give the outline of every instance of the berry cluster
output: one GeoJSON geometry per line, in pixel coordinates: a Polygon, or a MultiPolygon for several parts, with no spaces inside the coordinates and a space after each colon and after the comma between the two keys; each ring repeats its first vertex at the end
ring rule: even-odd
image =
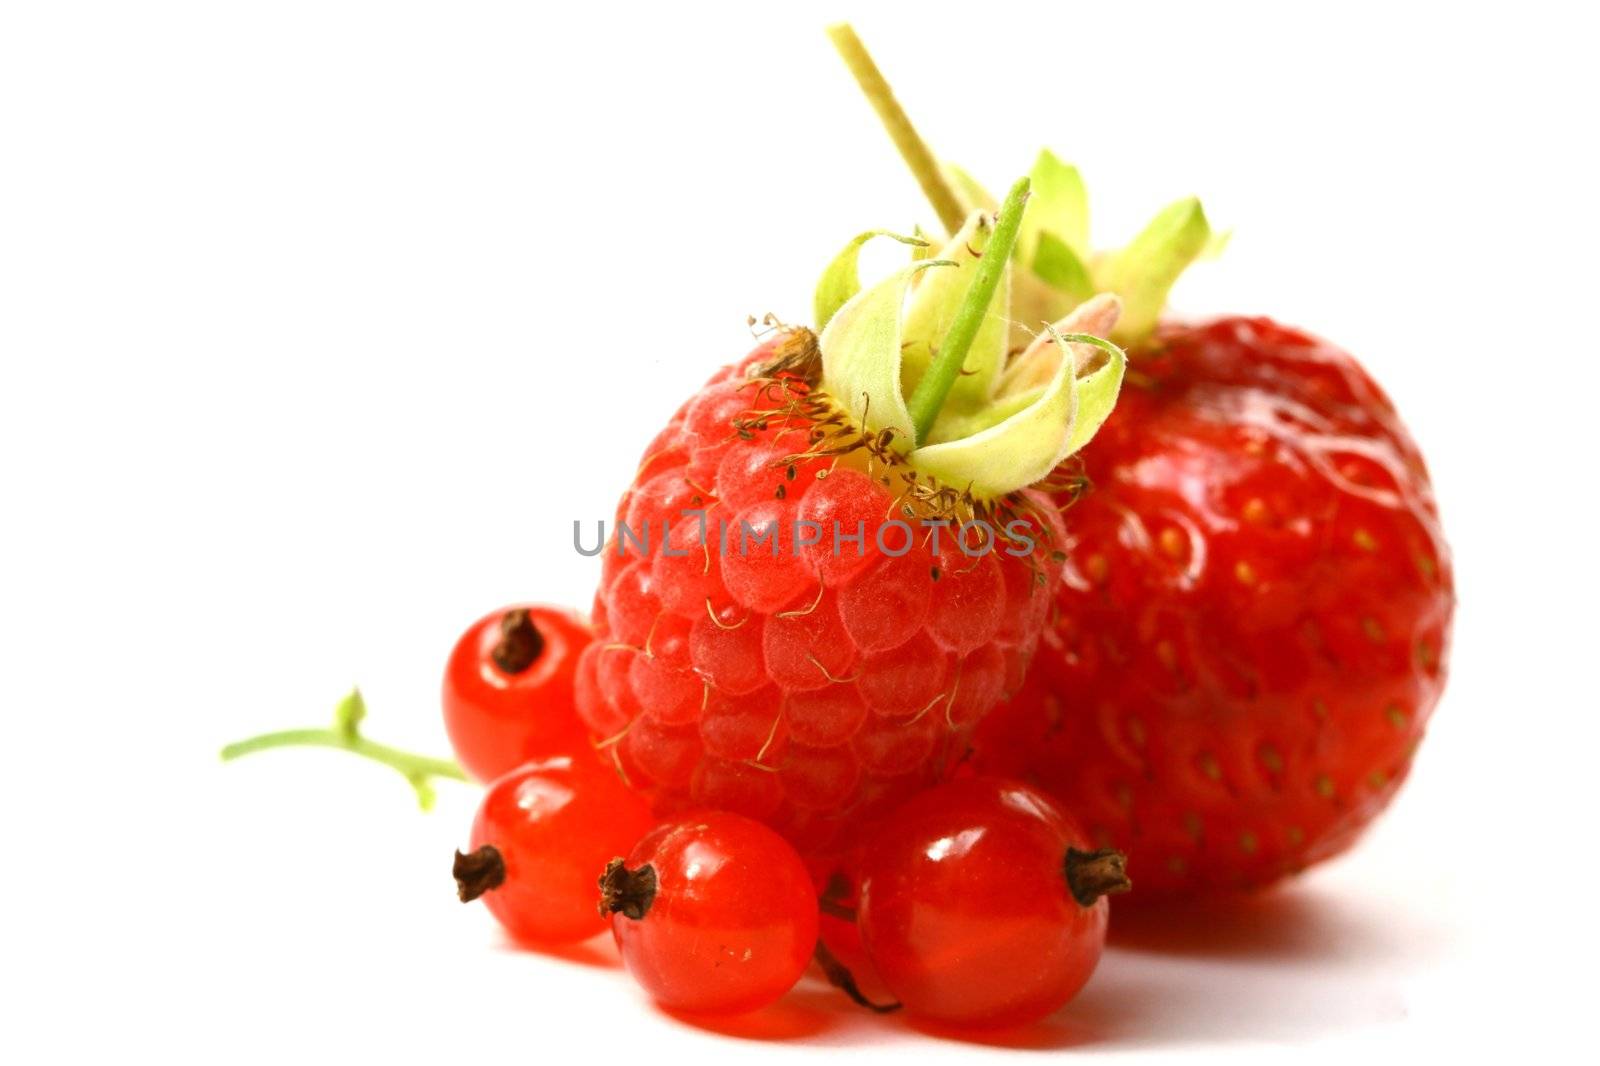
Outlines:
{"type": "Polygon", "coordinates": [[[785,995],[811,965],[859,1005],[957,1027],[1016,1026],[1042,1018],[1072,999],[1096,968],[1108,929],[1108,895],[1128,891],[1131,862],[1146,902],[1265,885],[1347,847],[1396,793],[1443,686],[1453,599],[1452,571],[1422,457],[1383,393],[1348,354],[1263,318],[1159,322],[1168,287],[1214,241],[1198,201],[1176,202],[1121,251],[1091,250],[1078,172],[1046,152],[999,205],[963,172],[934,164],[852,31],[839,27],[833,38],[907,157],[950,235],[940,248],[913,236],[911,265],[867,289],[856,276],[862,233],[827,268],[816,292],[816,330],[776,326],[749,356],[717,372],[657,433],[613,515],[591,619],[539,604],[505,608],[472,625],[449,657],[443,716],[460,764],[405,753],[364,738],[359,694],[341,704],[332,728],[272,733],[225,748],[225,757],[296,743],[342,747],[400,770],[429,806],[434,777],[481,780],[487,789],[453,873],[461,901],[480,900],[519,943],[554,947],[610,931],[629,972],[665,1008],[692,1015],[753,1011],[785,995]],[[893,996],[875,1003],[856,976],[893,996]]]}
{"type": "MultiPolygon", "coordinates": [[[[791,843],[759,821],[713,808],[657,821],[614,774],[585,757],[552,755],[517,767],[489,784],[473,825],[469,852],[457,852],[453,871],[462,901],[481,899],[513,938],[532,946],[555,946],[586,940],[608,923],[627,968],[659,1004],[688,1015],[754,1011],[787,993],[816,958],[828,978],[859,1002],[884,1012],[902,1006],[918,1017],[953,1025],[985,1027],[1021,1024],[1042,1018],[1072,998],[1098,962],[1108,921],[1104,896],[1129,888],[1120,853],[1091,849],[1085,833],[1053,801],[1021,785],[973,777],[923,791],[872,828],[872,847],[857,849],[818,891],[811,870],[791,843]],[[898,1002],[871,1004],[818,932],[821,908],[852,927],[842,953],[854,948],[898,1002]],[[1032,976],[1026,983],[1000,979],[1019,966],[1032,976]]],[[[512,701],[484,700],[477,714],[487,725],[512,701]]],[[[473,707],[462,706],[462,724],[470,726],[473,707]]]]}

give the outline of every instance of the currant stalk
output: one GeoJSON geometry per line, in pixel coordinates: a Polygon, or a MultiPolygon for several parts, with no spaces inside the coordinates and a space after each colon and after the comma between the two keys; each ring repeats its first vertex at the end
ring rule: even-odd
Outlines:
{"type": "Polygon", "coordinates": [[[337,748],[372,760],[398,771],[414,789],[421,809],[431,810],[437,797],[431,781],[436,778],[466,782],[470,779],[460,765],[451,760],[417,754],[374,741],[360,734],[360,724],[366,716],[366,704],[358,688],[353,690],[336,705],[332,727],[294,729],[267,733],[229,744],[221,750],[222,761],[229,761],[256,752],[277,748],[303,746],[337,748]]]}

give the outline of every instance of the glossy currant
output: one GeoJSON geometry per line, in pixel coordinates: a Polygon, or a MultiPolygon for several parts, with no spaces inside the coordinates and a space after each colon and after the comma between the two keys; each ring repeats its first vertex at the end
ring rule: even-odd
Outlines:
{"type": "Polygon", "coordinates": [[[1102,951],[1108,919],[1107,895],[1129,889],[1121,854],[1095,848],[1075,821],[1050,798],[1021,784],[990,777],[955,780],[919,794],[871,828],[859,861],[858,928],[872,969],[910,1014],[934,1022],[961,1027],[1010,1027],[1042,1019],[1070,1000],[1091,976],[1102,951]]]}
{"type": "Polygon", "coordinates": [[[453,872],[462,902],[479,899],[515,939],[534,945],[558,945],[582,941],[604,930],[605,924],[594,908],[593,870],[619,851],[625,851],[650,829],[651,819],[640,798],[585,753],[579,757],[561,756],[527,763],[490,784],[475,815],[468,852],[456,852],[453,872]]]}
{"type": "Polygon", "coordinates": [[[477,621],[461,636],[450,654],[443,682],[442,701],[444,720],[453,749],[466,770],[478,781],[492,781],[528,760],[581,752],[586,746],[584,730],[574,711],[574,674],[579,655],[593,639],[592,631],[576,612],[560,607],[526,604],[498,610],[477,621]]]}
{"type": "Polygon", "coordinates": [[[782,997],[802,975],[817,945],[818,904],[808,871],[791,845],[766,826],[737,814],[709,810],[661,824],[644,836],[630,852],[606,865],[600,880],[600,912],[608,917],[627,969],[652,997],[669,1009],[696,1014],[736,1014],[758,1009],[782,997]]]}

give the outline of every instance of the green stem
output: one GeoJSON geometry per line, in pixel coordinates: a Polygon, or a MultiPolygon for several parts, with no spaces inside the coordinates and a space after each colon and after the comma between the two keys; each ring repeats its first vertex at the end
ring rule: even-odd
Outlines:
{"type": "Polygon", "coordinates": [[[965,211],[959,198],[944,177],[937,161],[924,141],[920,137],[860,38],[847,22],[828,27],[827,34],[876,113],[948,233],[953,236],[960,228],[965,218],[965,211]]]}
{"type": "Polygon", "coordinates": [[[450,760],[416,754],[371,740],[361,735],[358,726],[366,711],[359,692],[354,692],[337,707],[334,727],[293,729],[264,734],[226,745],[220,753],[224,762],[257,752],[276,748],[306,746],[335,748],[351,752],[390,767],[403,775],[416,791],[420,807],[431,809],[435,798],[430,779],[438,778],[466,782],[470,780],[460,765],[450,760]]]}
{"type": "Polygon", "coordinates": [[[973,280],[935,356],[907,402],[919,445],[925,440],[949,392],[958,377],[1004,273],[1018,234],[1030,182],[1025,176],[1012,186],[1002,206],[990,239],[977,262],[973,280]]]}

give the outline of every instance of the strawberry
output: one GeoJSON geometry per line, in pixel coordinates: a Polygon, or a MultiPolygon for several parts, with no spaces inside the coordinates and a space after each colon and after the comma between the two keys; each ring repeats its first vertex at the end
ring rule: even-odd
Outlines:
{"type": "Polygon", "coordinates": [[[716,373],[654,439],[617,510],[593,611],[597,638],[577,665],[576,704],[598,750],[662,812],[698,805],[735,810],[763,820],[808,849],[819,849],[876,806],[944,776],[978,720],[1022,681],[1049,612],[1061,569],[1063,532],[1049,496],[1029,489],[1090,438],[1111,408],[1122,378],[1122,352],[1099,337],[1114,324],[1119,304],[1111,296],[1085,304],[1033,344],[1026,378],[1003,373],[1009,303],[1005,264],[1020,222],[1028,182],[1022,181],[997,217],[974,212],[938,259],[921,258],[882,283],[858,292],[855,255],[873,233],[854,240],[825,273],[816,298],[821,333],[783,328],[738,364],[716,373]]]}
{"type": "MultiPolygon", "coordinates": [[[[1397,792],[1442,689],[1454,596],[1450,563],[1423,460],[1386,396],[1352,357],[1324,342],[1260,317],[1157,326],[1167,291],[1189,263],[1219,245],[1197,200],[1177,201],[1120,251],[1096,254],[1089,246],[1086,192],[1077,171],[1045,151],[1031,174],[1036,200],[1017,242],[1012,309],[1022,321],[1057,318],[1096,293],[1116,292],[1125,308],[1112,337],[1129,347],[1128,389],[1105,431],[1080,457],[1088,492],[1072,493],[1067,563],[1050,628],[1024,690],[979,728],[974,763],[986,772],[1026,776],[1058,795],[1109,845],[1129,853],[1142,901],[1266,883],[1346,848],[1397,792]]],[[[934,164],[853,31],[838,26],[833,39],[947,226],[988,195],[962,171],[934,164]]]]}
{"type": "Polygon", "coordinates": [[[1093,488],[1074,507],[1057,614],[1026,692],[986,722],[977,762],[989,770],[1030,777],[1063,799],[1104,841],[1130,852],[1143,898],[1263,884],[1341,851],[1393,799],[1442,689],[1453,600],[1451,570],[1423,460],[1384,394],[1348,353],[1267,319],[1232,317],[1193,325],[1169,325],[1131,355],[1135,370],[1117,412],[1082,459],[1093,488]]]}

